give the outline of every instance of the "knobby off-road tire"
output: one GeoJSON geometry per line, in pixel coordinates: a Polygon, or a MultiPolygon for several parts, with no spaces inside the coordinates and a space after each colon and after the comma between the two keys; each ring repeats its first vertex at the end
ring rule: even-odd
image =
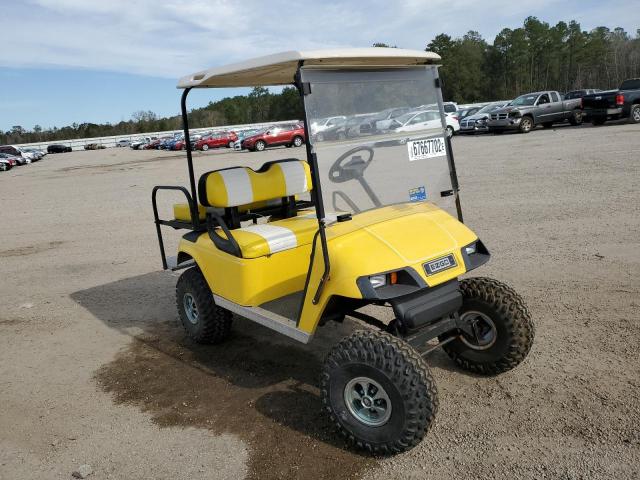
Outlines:
{"type": "Polygon", "coordinates": [[[366,330],[355,332],[333,347],[326,359],[321,376],[320,387],[323,408],[328,414],[332,422],[351,445],[372,453],[385,454],[398,453],[412,448],[421,441],[433,422],[438,408],[437,390],[429,369],[422,357],[405,342],[386,333],[375,331],[366,330]],[[365,408],[372,403],[365,396],[373,400],[373,408],[365,408]],[[367,393],[363,397],[359,392],[367,393]]]}
{"type": "Polygon", "coordinates": [[[480,277],[466,279],[460,281],[460,287],[463,297],[463,304],[459,312],[461,319],[468,315],[472,319],[476,312],[489,318],[495,327],[493,343],[489,342],[481,346],[472,340],[462,336],[442,347],[452,360],[464,370],[483,375],[495,375],[513,369],[525,359],[529,352],[533,343],[535,329],[526,306],[520,296],[510,287],[493,279],[480,277]]]}
{"type": "Polygon", "coordinates": [[[211,291],[201,271],[195,266],[185,271],[180,277],[176,286],[176,303],[181,321],[189,337],[198,343],[207,344],[221,343],[229,336],[232,322],[232,313],[220,307],[215,305],[211,291]]]}

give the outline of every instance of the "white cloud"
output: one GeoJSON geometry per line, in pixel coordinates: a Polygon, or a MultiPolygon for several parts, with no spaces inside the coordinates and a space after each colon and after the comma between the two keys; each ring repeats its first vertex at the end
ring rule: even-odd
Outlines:
{"type": "Polygon", "coordinates": [[[254,56],[290,49],[322,48],[336,46],[369,46],[375,41],[389,42],[407,48],[423,48],[436,34],[444,32],[458,36],[469,30],[479,30],[489,41],[504,26],[519,26],[527,15],[535,15],[551,23],[573,19],[573,10],[585,28],[623,18],[625,28],[634,32],[640,25],[640,10],[621,0],[614,0],[615,8],[603,8],[600,2],[539,0],[535,3],[497,0],[409,0],[394,2],[379,0],[360,2],[354,0],[321,2],[304,0],[286,1],[171,0],[163,2],[151,0],[120,0],[98,1],[76,0],[33,0],[26,2],[13,2],[2,7],[4,20],[0,35],[0,66],[57,66],[109,70],[175,78],[189,72],[254,56]],[[615,10],[615,18],[608,14],[615,10]]]}

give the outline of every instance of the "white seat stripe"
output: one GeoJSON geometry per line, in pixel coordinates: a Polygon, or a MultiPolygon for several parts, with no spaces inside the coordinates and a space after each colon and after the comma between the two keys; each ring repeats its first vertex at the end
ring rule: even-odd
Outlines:
{"type": "Polygon", "coordinates": [[[227,192],[227,206],[237,206],[252,203],[254,198],[252,186],[248,172],[243,168],[235,168],[231,169],[218,171],[222,178],[227,192]]]}
{"type": "Polygon", "coordinates": [[[300,160],[295,162],[284,162],[278,163],[283,173],[286,187],[286,196],[289,196],[307,192],[308,191],[306,171],[300,160]]]}
{"type": "Polygon", "coordinates": [[[267,243],[272,254],[280,251],[291,249],[297,247],[297,238],[294,232],[288,228],[266,224],[261,224],[257,225],[251,225],[240,230],[256,234],[262,237],[267,243]]]}

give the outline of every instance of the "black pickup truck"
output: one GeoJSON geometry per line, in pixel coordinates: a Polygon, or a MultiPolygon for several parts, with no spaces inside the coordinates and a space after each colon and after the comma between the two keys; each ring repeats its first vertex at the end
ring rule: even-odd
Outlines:
{"type": "Polygon", "coordinates": [[[582,101],[584,115],[589,117],[594,125],[602,125],[609,119],[622,119],[627,118],[630,123],[640,123],[640,78],[624,80],[619,89],[594,93],[583,97],[582,101]]]}

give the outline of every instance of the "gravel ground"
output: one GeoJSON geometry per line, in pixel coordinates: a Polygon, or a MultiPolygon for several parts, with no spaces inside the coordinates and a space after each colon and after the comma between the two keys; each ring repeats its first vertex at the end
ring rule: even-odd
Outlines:
{"type": "MultiPolygon", "coordinates": [[[[440,392],[440,412],[426,440],[408,453],[382,460],[348,450],[321,414],[316,383],[323,356],[338,339],[361,326],[352,321],[323,327],[306,348],[240,318],[235,321],[232,339],[218,347],[199,347],[185,339],[174,308],[175,275],[161,272],[150,202],[152,185],[186,183],[186,167],[182,154],[118,149],[50,155],[41,162],[0,174],[0,479],[67,479],[83,465],[90,465],[90,479],[310,478],[495,479],[509,478],[630,479],[640,478],[640,363],[637,351],[640,266],[640,125],[607,125],[603,127],[563,127],[521,135],[455,137],[454,143],[466,223],[481,237],[493,254],[491,262],[473,274],[495,277],[509,284],[524,296],[538,330],[531,356],[516,370],[491,379],[459,372],[441,351],[428,358],[440,392]]],[[[303,154],[302,149],[276,149],[261,153],[210,152],[196,155],[197,172],[238,164],[259,165],[269,160],[303,154]]],[[[174,249],[179,235],[168,233],[167,249],[174,249]]],[[[167,212],[173,197],[161,206],[167,212]]]]}

